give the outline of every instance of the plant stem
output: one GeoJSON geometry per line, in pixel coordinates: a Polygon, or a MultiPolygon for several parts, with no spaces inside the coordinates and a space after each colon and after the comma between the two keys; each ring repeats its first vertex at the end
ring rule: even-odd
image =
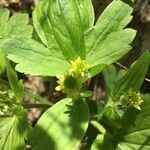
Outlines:
{"type": "Polygon", "coordinates": [[[105,134],[106,133],[106,129],[97,121],[96,120],[92,120],[91,122],[90,120],[90,124],[97,129],[100,133],[105,134]]]}
{"type": "Polygon", "coordinates": [[[51,107],[51,105],[45,104],[23,104],[23,107],[26,109],[36,108],[40,108],[49,109],[47,108],[51,107]]]}
{"type": "Polygon", "coordinates": [[[12,117],[12,115],[0,115],[0,118],[12,117]]]}
{"type": "MultiPolygon", "coordinates": [[[[118,62],[115,62],[115,64],[122,68],[126,70],[129,69],[127,67],[118,62]]],[[[145,81],[150,82],[150,79],[146,78],[145,77],[145,81]]]]}
{"type": "Polygon", "coordinates": [[[53,104],[53,103],[44,98],[41,97],[37,95],[35,95],[28,91],[25,91],[25,95],[29,97],[42,103],[43,104],[48,104],[46,105],[52,106],[53,104]]]}

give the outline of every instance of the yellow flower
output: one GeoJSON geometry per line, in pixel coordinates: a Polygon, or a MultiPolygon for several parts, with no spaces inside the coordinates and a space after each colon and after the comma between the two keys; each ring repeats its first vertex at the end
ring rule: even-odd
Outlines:
{"type": "Polygon", "coordinates": [[[143,101],[141,97],[141,94],[138,92],[132,91],[134,90],[130,88],[127,92],[123,92],[125,93],[120,97],[121,102],[124,107],[128,107],[132,106],[139,110],[141,110],[140,105],[141,105],[143,101]]]}
{"type": "Polygon", "coordinates": [[[136,98],[133,104],[134,107],[140,110],[141,110],[140,106],[143,101],[141,97],[141,94],[139,93],[135,93],[137,92],[134,93],[136,98]]]}
{"type": "Polygon", "coordinates": [[[85,82],[86,77],[87,79],[86,71],[88,70],[89,66],[86,62],[85,60],[81,60],[81,58],[79,57],[74,61],[70,61],[71,66],[70,70],[63,75],[59,76],[56,77],[60,80],[57,81],[58,85],[55,89],[55,90],[60,91],[61,91],[68,94],[73,93],[77,90],[80,90],[81,86],[82,88],[82,83],[85,82]]]}
{"type": "Polygon", "coordinates": [[[83,77],[85,77],[85,74],[86,70],[91,66],[87,64],[85,60],[81,60],[81,58],[79,57],[74,61],[70,61],[71,65],[71,72],[77,74],[79,74],[83,77]]]}

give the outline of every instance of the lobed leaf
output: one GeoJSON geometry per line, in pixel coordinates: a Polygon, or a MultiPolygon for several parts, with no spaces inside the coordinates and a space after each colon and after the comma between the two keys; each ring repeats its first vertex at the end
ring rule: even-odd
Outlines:
{"type": "Polygon", "coordinates": [[[57,57],[53,56],[54,54],[55,53],[51,53],[49,49],[42,45],[38,42],[37,41],[20,37],[16,37],[14,38],[10,38],[6,40],[3,42],[3,46],[5,49],[9,59],[12,60],[17,63],[16,70],[18,70],[20,72],[27,73],[25,74],[40,75],[53,76],[57,75],[62,74],[66,71],[67,71],[70,66],[70,64],[63,58],[57,54],[57,57]]]}
{"type": "MultiPolygon", "coordinates": [[[[131,16],[132,8],[128,4],[123,2],[120,0],[115,0],[108,6],[104,12],[93,27],[93,10],[91,0],[76,0],[72,1],[68,0],[52,0],[51,2],[44,0],[37,5],[34,11],[33,16],[33,20],[34,26],[41,40],[47,48],[47,50],[40,53],[36,50],[27,44],[33,42],[33,40],[26,42],[26,39],[21,39],[25,46],[12,45],[15,43],[16,39],[7,40],[3,45],[10,53],[11,47],[15,49],[11,53],[8,58],[20,64],[16,67],[18,71],[34,75],[47,75],[52,76],[61,74],[65,72],[69,67],[69,61],[74,60],[79,56],[83,59],[87,61],[91,68],[90,67],[89,71],[92,77],[93,76],[100,72],[104,67],[104,65],[110,64],[119,59],[128,52],[131,48],[130,44],[135,36],[136,33],[135,30],[129,29],[123,29],[128,24],[132,17],[131,16]],[[63,65],[60,69],[55,69],[59,67],[58,63],[63,65]],[[16,50],[19,51],[19,47],[21,48],[20,52],[15,52],[16,50]],[[39,67],[39,59],[42,65],[39,67]],[[23,56],[25,52],[28,56],[23,56]],[[33,59],[29,57],[32,55],[33,59]],[[101,67],[98,69],[99,65],[101,67]]],[[[35,44],[41,47],[44,47],[39,44],[35,44]]]]}
{"type": "Polygon", "coordinates": [[[31,38],[32,34],[32,26],[28,25],[28,16],[27,14],[23,14],[19,13],[9,18],[10,13],[8,9],[0,8],[0,72],[2,72],[5,68],[5,54],[2,43],[9,38],[15,36],[19,36],[24,37],[31,38]]]}
{"type": "Polygon", "coordinates": [[[32,34],[32,26],[26,24],[28,24],[28,15],[26,14],[17,14],[15,15],[14,15],[11,17],[6,25],[4,32],[4,38],[6,38],[18,35],[19,36],[31,38],[32,34]]]}
{"type": "Polygon", "coordinates": [[[95,66],[99,64],[107,64],[107,65],[112,63],[119,59],[128,52],[131,48],[129,45],[135,36],[135,31],[131,29],[124,29],[126,30],[115,32],[113,32],[107,36],[107,37],[101,44],[100,42],[96,49],[94,49],[87,54],[87,58],[86,58],[88,63],[92,65],[90,66],[95,66]]]}
{"type": "Polygon", "coordinates": [[[105,10],[100,17],[94,26],[86,31],[85,34],[85,40],[87,53],[87,57],[86,58],[89,63],[92,67],[93,66],[103,63],[101,64],[110,64],[119,59],[128,52],[131,48],[130,44],[134,38],[136,33],[135,30],[129,29],[124,30],[124,28],[129,22],[132,18],[131,14],[132,12],[132,7],[125,3],[120,0],[114,0],[105,10]]]}
{"type": "Polygon", "coordinates": [[[28,16],[27,14],[23,14],[19,13],[14,15],[9,19],[9,14],[10,14],[9,10],[2,8],[0,8],[0,39],[4,40],[5,39],[9,37],[15,36],[17,35],[25,37],[31,38],[32,32],[32,26],[28,25],[29,19],[28,21],[28,16]]]}
{"type": "Polygon", "coordinates": [[[53,0],[50,2],[46,0],[43,0],[35,9],[33,15],[33,20],[34,26],[39,36],[43,42],[44,44],[48,46],[50,50],[54,49],[65,56],[67,60],[73,60],[77,58],[79,56],[84,59],[86,54],[85,51],[84,32],[93,24],[94,18],[92,5],[91,0],[53,0]]]}

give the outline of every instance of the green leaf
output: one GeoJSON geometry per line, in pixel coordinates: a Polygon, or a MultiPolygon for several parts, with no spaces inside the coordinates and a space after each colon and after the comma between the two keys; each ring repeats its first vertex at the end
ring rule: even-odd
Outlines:
{"type": "Polygon", "coordinates": [[[114,140],[112,135],[110,134],[108,133],[110,132],[106,132],[104,136],[104,139],[102,145],[99,149],[100,150],[116,150],[115,145],[115,140],[114,140]]]}
{"type": "Polygon", "coordinates": [[[15,49],[9,57],[12,60],[18,63],[17,70],[28,74],[37,75],[51,75],[49,76],[58,75],[64,73],[69,67],[69,60],[74,60],[79,56],[86,61],[91,67],[89,71],[92,77],[101,71],[102,71],[104,64],[110,64],[115,61],[119,59],[128,52],[132,48],[129,45],[132,41],[135,35],[135,30],[129,29],[122,30],[128,24],[132,17],[131,16],[132,8],[127,4],[119,0],[112,2],[104,12],[98,20],[95,26],[93,26],[93,10],[91,0],[76,0],[72,1],[68,0],[52,0],[51,2],[44,0],[37,5],[33,14],[33,22],[36,30],[38,34],[41,39],[46,46],[48,50],[44,51],[39,54],[39,50],[37,50],[28,45],[29,43],[33,43],[33,40],[27,42],[24,38],[16,43],[22,41],[25,47],[21,46],[22,51],[16,52],[16,49],[20,49],[17,44],[13,45],[14,44],[13,40],[4,42],[4,47],[10,52],[11,46],[15,49]],[[38,61],[44,59],[44,63],[39,67],[38,61]],[[62,64],[63,66],[59,69],[55,68],[59,68],[58,64],[62,64]],[[22,56],[28,51],[27,56],[22,56]],[[28,57],[33,55],[33,60],[28,57]],[[51,70],[46,68],[51,67],[51,70]],[[64,66],[63,62],[65,62],[64,66]],[[53,58],[49,57],[52,56],[53,58]]]}
{"type": "Polygon", "coordinates": [[[135,36],[135,30],[129,29],[127,29],[123,30],[126,25],[128,24],[132,17],[131,18],[132,9],[129,5],[119,0],[114,0],[105,10],[100,17],[96,23],[96,25],[86,31],[85,36],[85,40],[87,52],[87,60],[90,65],[93,66],[100,64],[110,64],[115,61],[119,59],[128,52],[131,48],[129,45],[132,41],[135,36]]]}
{"type": "Polygon", "coordinates": [[[98,64],[100,65],[97,65],[93,67],[88,70],[89,74],[89,78],[90,78],[96,75],[102,71],[105,67],[107,65],[103,64],[98,64]]]}
{"type": "Polygon", "coordinates": [[[113,97],[114,101],[118,101],[121,95],[129,89],[131,88],[135,91],[139,91],[141,87],[143,82],[149,66],[150,60],[150,55],[148,51],[146,52],[134,63],[124,75],[117,83],[114,90],[113,94],[114,98],[113,97]]]}
{"type": "Polygon", "coordinates": [[[48,0],[44,0],[38,5],[36,7],[33,14],[33,20],[34,26],[39,36],[45,45],[46,45],[51,49],[49,50],[53,49],[58,52],[63,54],[68,60],[73,60],[77,58],[79,56],[84,59],[86,54],[85,55],[85,51],[84,32],[93,24],[94,20],[93,9],[92,5],[91,0],[71,0],[73,1],[67,0],[53,0],[49,2],[48,0]]]}
{"type": "Polygon", "coordinates": [[[50,50],[34,40],[18,37],[14,37],[16,38],[10,38],[6,40],[3,42],[3,46],[5,49],[9,59],[12,60],[17,63],[16,70],[20,72],[23,72],[27,74],[38,75],[46,75],[53,76],[57,75],[62,74],[69,69],[70,65],[67,61],[60,56],[58,52],[57,57],[53,56],[53,53],[50,52],[50,50]]]}
{"type": "Polygon", "coordinates": [[[5,51],[4,53],[2,43],[10,37],[17,36],[25,37],[27,38],[31,38],[32,34],[32,26],[26,24],[28,24],[28,16],[27,14],[23,14],[19,13],[15,15],[13,15],[9,20],[9,14],[10,14],[9,10],[0,8],[0,72],[2,72],[5,68],[5,51]]]}
{"type": "MultiPolygon", "coordinates": [[[[97,22],[96,21],[96,25],[104,25],[103,24],[107,25],[107,28],[105,32],[105,34],[109,34],[110,32],[114,32],[120,30],[121,30],[129,23],[132,18],[131,14],[133,10],[133,8],[126,3],[121,0],[113,0],[113,2],[107,7],[99,18],[97,22]],[[110,22],[107,21],[112,21],[110,22]]],[[[103,26],[104,29],[106,26],[105,27],[103,26]]],[[[100,30],[99,32],[101,32],[100,30]]]]}
{"type": "Polygon", "coordinates": [[[92,91],[85,91],[79,94],[81,95],[81,96],[85,98],[90,97],[94,94],[93,93],[92,91]]]}
{"type": "Polygon", "coordinates": [[[0,40],[2,38],[4,31],[5,27],[6,27],[9,16],[10,13],[8,9],[6,9],[2,8],[4,9],[0,8],[0,40]]]}
{"type": "Polygon", "coordinates": [[[24,128],[24,124],[21,124],[19,120],[15,115],[14,117],[0,118],[0,149],[3,150],[13,150],[17,149],[18,150],[23,150],[25,149],[24,134],[23,136],[24,128]]]}
{"type": "Polygon", "coordinates": [[[9,12],[8,9],[4,9],[0,8],[0,72],[1,74],[4,70],[5,66],[5,56],[1,48],[1,42],[4,32],[5,27],[6,27],[9,16],[9,12]]]}
{"type": "Polygon", "coordinates": [[[92,145],[91,150],[100,150],[104,140],[104,134],[99,134],[94,141],[92,145]]]}
{"type": "Polygon", "coordinates": [[[117,70],[116,69],[113,65],[108,65],[110,66],[106,66],[103,72],[105,83],[105,103],[106,101],[107,105],[111,105],[112,101],[113,90],[114,88],[117,74],[117,70]]]}
{"type": "Polygon", "coordinates": [[[101,42],[99,42],[96,48],[95,48],[91,51],[87,53],[87,58],[86,58],[89,65],[90,63],[91,67],[95,66],[99,64],[107,64],[107,65],[112,63],[118,60],[128,52],[131,48],[132,47],[128,45],[132,42],[132,41],[135,36],[135,31],[131,29],[124,29],[126,30],[115,32],[113,32],[108,35],[106,39],[101,42]]]}
{"type": "Polygon", "coordinates": [[[117,148],[119,150],[138,150],[136,149],[146,150],[150,149],[150,95],[147,95],[143,96],[144,103],[143,103],[141,111],[138,114],[136,109],[136,111],[129,112],[131,113],[126,113],[126,116],[127,120],[124,120],[123,125],[124,126],[126,126],[125,131],[120,130],[120,134],[122,135],[118,137],[119,142],[117,148]],[[130,118],[133,123],[129,126],[128,123],[131,120],[127,119],[130,118]],[[132,119],[134,118],[129,116],[136,116],[135,121],[132,119]],[[124,134],[124,135],[121,134],[125,133],[124,134]]]}
{"type": "Polygon", "coordinates": [[[29,21],[28,20],[28,16],[27,14],[23,14],[19,13],[14,15],[9,19],[7,18],[9,18],[9,14],[10,14],[9,10],[5,9],[2,9],[1,7],[0,12],[0,40],[1,38],[3,39],[14,36],[18,35],[21,36],[31,38],[32,32],[32,26],[28,25],[27,25],[29,21]]]}
{"type": "Polygon", "coordinates": [[[43,150],[48,150],[50,145],[52,150],[61,150],[65,149],[68,150],[72,150],[76,148],[82,139],[83,138],[88,126],[89,120],[89,112],[87,104],[83,101],[79,101],[73,104],[72,99],[68,98],[63,100],[62,100],[57,103],[54,105],[43,114],[35,126],[31,135],[29,139],[29,143],[33,146],[33,149],[38,150],[45,149],[43,150]]]}
{"type": "Polygon", "coordinates": [[[115,109],[109,106],[105,108],[102,119],[101,119],[103,123],[103,125],[104,123],[106,127],[110,129],[110,132],[113,132],[113,129],[119,129],[120,127],[121,118],[120,117],[116,111],[115,110],[115,109]]]}
{"type": "Polygon", "coordinates": [[[22,102],[24,95],[24,89],[23,80],[18,80],[18,78],[17,74],[12,68],[9,62],[7,60],[6,67],[7,75],[9,82],[11,88],[15,96],[17,101],[20,102],[22,102]]]}
{"type": "Polygon", "coordinates": [[[15,15],[14,15],[11,17],[6,25],[4,32],[4,38],[6,38],[18,35],[24,37],[26,37],[31,38],[32,34],[32,26],[26,24],[28,24],[28,15],[26,14],[17,14],[15,15]]]}
{"type": "Polygon", "coordinates": [[[5,91],[9,88],[9,86],[8,82],[4,81],[6,80],[0,79],[0,91],[4,92],[5,91]]]}
{"type": "Polygon", "coordinates": [[[5,66],[5,55],[1,49],[0,50],[0,72],[1,74],[4,70],[5,66]]]}

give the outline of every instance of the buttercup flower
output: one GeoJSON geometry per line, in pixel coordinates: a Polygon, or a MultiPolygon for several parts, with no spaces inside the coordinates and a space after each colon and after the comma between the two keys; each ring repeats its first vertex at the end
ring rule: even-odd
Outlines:
{"type": "Polygon", "coordinates": [[[83,77],[85,77],[85,73],[90,66],[90,65],[87,64],[85,60],[81,60],[81,58],[79,57],[74,61],[70,61],[71,65],[71,72],[77,74],[79,74],[83,77]]]}
{"type": "Polygon", "coordinates": [[[87,71],[89,67],[89,66],[86,62],[85,60],[81,60],[81,58],[79,57],[74,61],[70,61],[71,66],[70,70],[63,75],[59,76],[56,77],[60,80],[57,81],[58,85],[55,89],[55,90],[60,91],[64,92],[62,93],[72,94],[78,91],[80,91],[81,86],[82,88],[82,83],[84,83],[86,78],[87,78],[87,71]]]}

